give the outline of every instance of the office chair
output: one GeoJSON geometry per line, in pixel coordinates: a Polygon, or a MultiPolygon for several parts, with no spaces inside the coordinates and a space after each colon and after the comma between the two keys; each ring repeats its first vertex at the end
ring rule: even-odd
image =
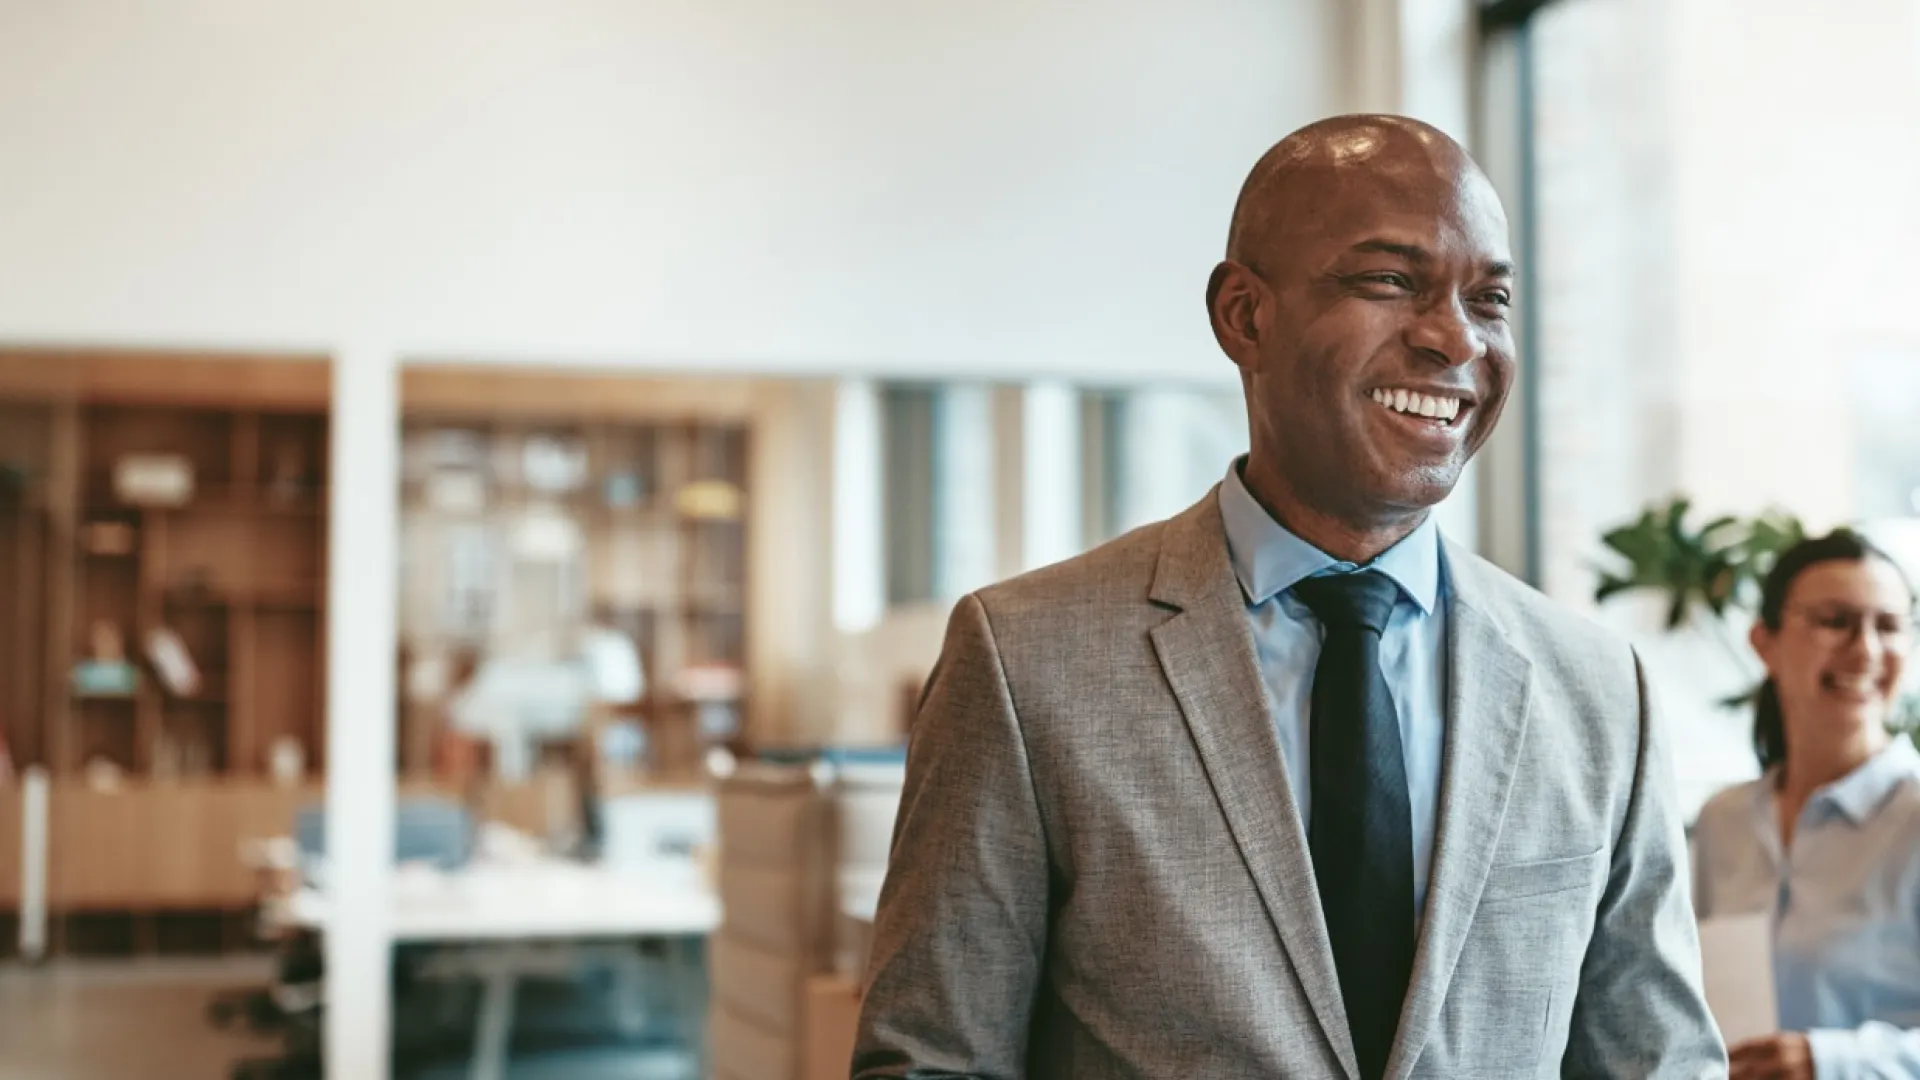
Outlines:
{"type": "MultiPolygon", "coordinates": [[[[281,937],[275,982],[268,988],[218,995],[209,1006],[209,1017],[221,1028],[243,1019],[256,1031],[279,1033],[284,1041],[281,1056],[240,1061],[231,1068],[230,1080],[317,1080],[321,1075],[320,1051],[324,1001],[324,964],[320,934],[294,929],[281,937]]],[[[427,862],[442,870],[456,869],[467,861],[473,848],[473,820],[464,808],[439,797],[402,798],[396,808],[395,856],[396,862],[427,862]]],[[[313,804],[298,811],[294,826],[298,872],[295,880],[324,888],[326,843],[325,807],[313,804]]],[[[394,999],[397,1008],[412,983],[410,972],[418,961],[417,950],[395,948],[393,965],[394,999]]]]}

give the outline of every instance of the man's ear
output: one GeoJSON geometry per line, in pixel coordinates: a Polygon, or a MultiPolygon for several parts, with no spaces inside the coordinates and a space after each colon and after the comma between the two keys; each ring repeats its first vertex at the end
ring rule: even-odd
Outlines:
{"type": "Polygon", "coordinates": [[[1251,369],[1259,354],[1260,330],[1258,323],[1258,310],[1265,291],[1264,284],[1248,267],[1228,259],[1218,264],[1211,274],[1207,289],[1207,306],[1214,335],[1223,352],[1243,371],[1251,369]]]}

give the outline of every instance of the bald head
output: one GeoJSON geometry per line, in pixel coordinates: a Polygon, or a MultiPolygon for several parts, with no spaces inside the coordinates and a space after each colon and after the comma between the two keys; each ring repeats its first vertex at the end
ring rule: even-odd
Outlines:
{"type": "Polygon", "coordinates": [[[1477,186],[1491,196],[1491,186],[1477,165],[1453,139],[1435,127],[1411,118],[1380,114],[1357,114],[1324,119],[1300,128],[1269,149],[1251,170],[1237,200],[1229,233],[1227,258],[1253,266],[1265,260],[1263,250],[1292,215],[1317,215],[1333,195],[1361,185],[1386,197],[1428,201],[1437,194],[1457,192],[1463,184],[1477,186]]]}
{"type": "Polygon", "coordinates": [[[1515,359],[1508,315],[1515,283],[1505,214],[1489,181],[1456,142],[1429,125],[1397,116],[1362,115],[1331,118],[1303,128],[1279,142],[1255,165],[1236,204],[1226,255],[1208,282],[1207,303],[1216,339],[1241,372],[1253,441],[1243,475],[1257,496],[1295,534],[1342,558],[1365,562],[1405,535],[1451,490],[1462,469],[1493,428],[1514,377],[1515,359]]]}

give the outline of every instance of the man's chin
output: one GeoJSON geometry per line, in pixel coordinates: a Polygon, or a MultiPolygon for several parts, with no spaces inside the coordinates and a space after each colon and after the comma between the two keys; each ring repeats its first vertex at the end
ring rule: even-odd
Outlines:
{"type": "Polygon", "coordinates": [[[1441,465],[1407,467],[1392,472],[1378,490],[1379,501],[1382,507],[1409,513],[1429,510],[1443,502],[1451,495],[1457,486],[1462,470],[1460,466],[1449,463],[1441,465]]]}

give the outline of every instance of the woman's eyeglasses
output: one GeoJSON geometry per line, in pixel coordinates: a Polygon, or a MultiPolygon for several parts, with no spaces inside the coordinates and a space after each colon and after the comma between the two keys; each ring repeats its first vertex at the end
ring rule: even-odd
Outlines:
{"type": "Polygon", "coordinates": [[[1886,648],[1897,651],[1903,650],[1912,644],[1916,631],[1915,613],[1880,610],[1867,610],[1844,605],[1820,605],[1793,609],[1822,639],[1837,645],[1851,644],[1870,627],[1886,648]]]}

